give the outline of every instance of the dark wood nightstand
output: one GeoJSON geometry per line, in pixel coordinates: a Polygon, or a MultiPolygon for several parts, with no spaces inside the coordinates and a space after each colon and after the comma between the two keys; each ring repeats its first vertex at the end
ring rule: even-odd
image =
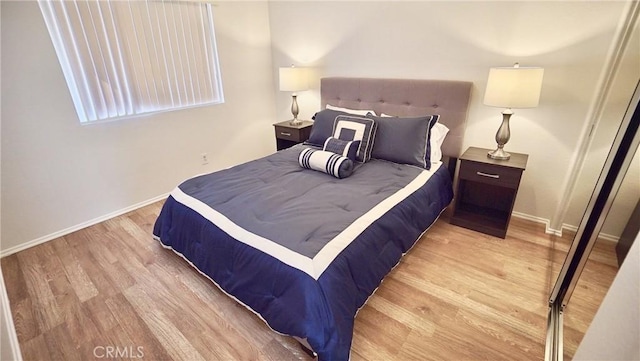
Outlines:
{"type": "Polygon", "coordinates": [[[456,198],[453,215],[451,219],[452,224],[467,228],[498,237],[505,238],[523,171],[525,171],[528,155],[510,152],[512,157],[508,160],[495,160],[488,157],[487,153],[491,149],[469,147],[460,158],[461,162],[459,170],[456,198]]]}
{"type": "Polygon", "coordinates": [[[304,120],[300,125],[290,125],[288,121],[281,122],[274,124],[277,150],[281,150],[305,141],[309,138],[313,122],[304,120]]]}

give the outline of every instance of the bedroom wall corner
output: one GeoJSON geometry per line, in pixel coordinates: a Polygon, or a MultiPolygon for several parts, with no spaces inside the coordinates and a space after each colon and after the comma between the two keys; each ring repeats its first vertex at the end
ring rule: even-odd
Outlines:
{"type": "Polygon", "coordinates": [[[275,152],[272,127],[275,117],[268,6],[266,2],[217,2],[213,9],[216,35],[225,99],[225,104],[162,113],[124,120],[85,125],[79,124],[61,69],[39,9],[37,2],[3,2],[1,17],[2,31],[1,98],[1,182],[2,217],[0,251],[19,248],[32,241],[43,242],[91,221],[144,203],[168,192],[185,178],[224,168],[275,152]],[[200,153],[208,153],[209,164],[201,165],[200,153]]]}

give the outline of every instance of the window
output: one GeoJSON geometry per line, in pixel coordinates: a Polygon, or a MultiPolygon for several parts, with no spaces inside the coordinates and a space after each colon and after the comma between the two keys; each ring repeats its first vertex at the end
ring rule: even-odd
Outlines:
{"type": "Polygon", "coordinates": [[[199,2],[173,1],[52,1],[40,0],[39,4],[70,90],[78,117],[82,123],[223,102],[223,96],[215,40],[211,4],[199,2]]]}

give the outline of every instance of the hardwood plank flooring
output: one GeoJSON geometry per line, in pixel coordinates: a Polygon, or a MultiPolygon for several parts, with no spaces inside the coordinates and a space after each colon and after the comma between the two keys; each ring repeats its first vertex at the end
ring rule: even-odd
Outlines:
{"type": "MultiPolygon", "coordinates": [[[[153,360],[311,360],[292,338],[276,334],[255,315],[227,296],[178,256],[151,238],[151,229],[163,202],[159,202],[4,258],[1,263],[18,337],[25,360],[87,360],[104,358],[108,347],[117,347],[112,353],[120,359],[139,358],[153,360]]],[[[543,360],[548,296],[570,243],[570,235],[563,238],[546,235],[541,225],[513,218],[506,240],[493,237],[448,224],[445,216],[435,224],[387,277],[356,318],[352,351],[352,360],[543,360]]],[[[565,315],[565,358],[571,358],[617,271],[614,248],[607,243],[597,245],[565,315]]]]}

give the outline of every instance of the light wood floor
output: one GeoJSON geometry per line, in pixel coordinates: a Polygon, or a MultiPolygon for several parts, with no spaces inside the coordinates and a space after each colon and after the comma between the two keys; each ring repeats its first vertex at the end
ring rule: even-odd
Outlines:
{"type": "MultiPolygon", "coordinates": [[[[225,295],[173,252],[164,249],[151,238],[151,229],[162,204],[158,203],[4,258],[1,262],[18,337],[25,360],[86,360],[104,358],[107,346],[118,347],[121,356],[144,356],[144,360],[311,360],[292,339],[273,332],[256,316],[225,295]]],[[[540,360],[544,355],[548,293],[570,240],[545,235],[542,226],[514,218],[505,240],[453,226],[441,218],[391,273],[356,318],[352,355],[353,360],[540,360]]],[[[579,286],[570,306],[575,310],[568,319],[565,342],[566,357],[572,356],[616,269],[609,248],[597,249],[597,269],[589,272],[596,280],[579,286]]]]}

